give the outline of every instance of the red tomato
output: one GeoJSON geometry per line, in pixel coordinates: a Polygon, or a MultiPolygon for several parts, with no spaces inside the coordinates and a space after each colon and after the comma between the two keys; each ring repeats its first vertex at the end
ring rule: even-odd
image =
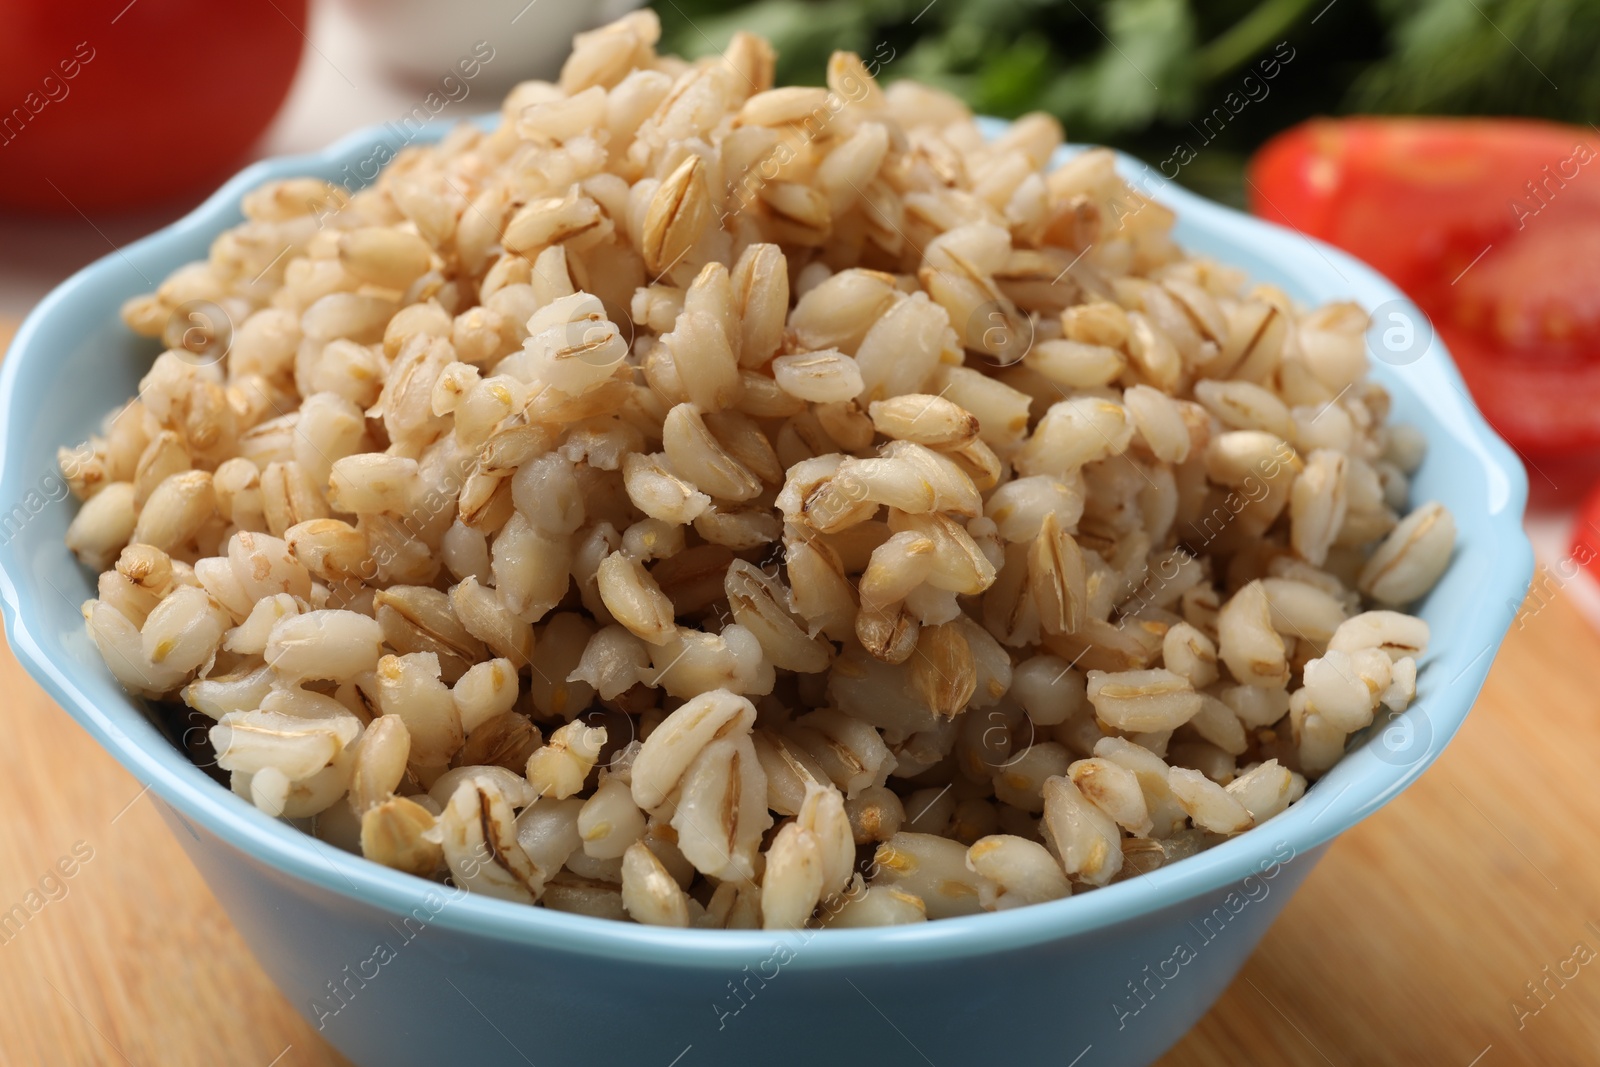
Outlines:
{"type": "Polygon", "coordinates": [[[210,188],[235,168],[282,104],[303,50],[306,0],[127,0],[22,0],[4,5],[4,28],[0,32],[0,206],[68,213],[130,206],[210,188]]]}
{"type": "MultiPolygon", "coordinates": [[[[1594,579],[1600,579],[1600,487],[1587,497],[1579,511],[1573,533],[1570,555],[1572,560],[1587,571],[1594,579]]],[[[1571,575],[1565,575],[1563,581],[1571,575]]]]}
{"type": "Polygon", "coordinates": [[[1252,160],[1249,172],[1252,207],[1259,214],[1344,247],[1393,279],[1426,311],[1453,355],[1486,418],[1514,445],[1528,453],[1553,455],[1600,447],[1600,172],[1600,141],[1593,130],[1525,120],[1359,118],[1308,122],[1269,141],[1252,160]]]}

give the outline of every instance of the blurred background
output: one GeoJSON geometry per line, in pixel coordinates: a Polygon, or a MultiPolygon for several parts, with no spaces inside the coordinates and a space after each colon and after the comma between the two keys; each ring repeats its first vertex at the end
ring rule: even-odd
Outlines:
{"type": "MultiPolygon", "coordinates": [[[[1120,147],[1210,197],[1242,207],[1249,201],[1244,176],[1249,155],[1273,134],[1313,116],[1359,114],[1529,116],[1586,125],[1600,113],[1599,4],[1592,0],[784,0],[653,0],[663,24],[662,49],[694,57],[714,53],[740,27],[770,38],[780,55],[778,82],[819,84],[831,50],[850,49],[876,61],[882,79],[915,78],[954,91],[979,112],[1009,117],[1040,109],[1059,117],[1072,140],[1120,147]]],[[[6,4],[23,27],[0,46],[0,108],[15,108],[0,123],[0,158],[21,155],[39,141],[50,162],[83,161],[64,141],[85,137],[120,108],[119,156],[128,166],[87,176],[125,189],[120,203],[62,188],[21,196],[18,182],[0,175],[0,211],[75,215],[99,203],[123,209],[88,219],[117,241],[185,210],[244,157],[312,150],[361,125],[396,119],[433,90],[446,98],[445,119],[491,110],[509,84],[556,73],[572,33],[636,6],[638,0],[462,0],[243,0],[225,7],[192,0],[91,0],[65,8],[36,0],[6,4]],[[480,40],[495,54],[464,94],[441,92],[438,84],[480,40]],[[236,58],[178,78],[148,60],[225,54],[236,58]],[[81,39],[87,60],[73,79],[63,75],[81,39]],[[216,91],[198,97],[184,90],[209,82],[216,91]]],[[[86,219],[36,235],[12,216],[0,231],[0,311],[23,312],[60,276],[105,249],[81,235],[86,219]]]]}
{"type": "MultiPolygon", "coordinates": [[[[954,92],[979,112],[1007,117],[1042,109],[1061,120],[1071,141],[1122,148],[1157,175],[1343,246],[1392,277],[1424,311],[1422,340],[1403,323],[1404,349],[1373,355],[1397,364],[1442,337],[1489,419],[1526,459],[1537,505],[1564,517],[1545,540],[1565,551],[1571,510],[1600,472],[1600,179],[1585,177],[1600,149],[1599,0],[650,0],[663,25],[662,52],[713,56],[739,28],[769,37],[779,53],[778,83],[819,83],[833,49],[856,50],[883,81],[914,77],[954,92]]],[[[248,159],[315,150],[359,127],[387,122],[398,146],[424,120],[454,121],[491,111],[518,80],[554,77],[575,33],[637,7],[643,0],[245,0],[222,6],[202,0],[10,0],[0,44],[0,316],[18,319],[70,272],[179,217],[248,159]]],[[[1600,542],[1600,502],[1582,525],[1600,542]]]]}
{"type": "MultiPolygon", "coordinates": [[[[1057,115],[1073,141],[1113,145],[1207,196],[1241,207],[1250,203],[1245,164],[1267,138],[1314,116],[1373,115],[1526,116],[1588,126],[1600,112],[1600,1],[1583,0],[756,0],[652,0],[663,24],[662,50],[696,57],[719,51],[740,27],[770,38],[780,55],[778,81],[819,84],[832,49],[851,49],[875,62],[881,79],[915,78],[954,91],[979,112],[1007,117],[1038,109],[1057,115]]],[[[221,6],[198,0],[91,0],[71,5],[14,0],[5,6],[18,28],[0,42],[0,171],[0,313],[22,314],[70,270],[182,213],[247,158],[313,150],[362,125],[399,119],[433,93],[446,102],[436,117],[449,121],[488,111],[516,80],[554,75],[575,32],[638,5],[636,0],[244,0],[221,6]],[[458,64],[479,41],[493,56],[472,79],[462,78],[458,64]],[[19,169],[54,170],[56,187],[21,181],[19,169]],[[89,159],[79,141],[106,144],[107,159],[89,159]]]]}
{"type": "Polygon", "coordinates": [[[1600,72],[1592,61],[1600,38],[1600,4],[1578,0],[1081,0],[702,0],[659,0],[667,47],[695,56],[719,47],[735,29],[745,28],[771,38],[780,55],[778,80],[819,83],[828,54],[837,47],[879,57],[887,79],[908,77],[942,86],[967,100],[979,112],[1009,117],[1040,109],[1059,117],[1073,141],[1114,145],[1158,166],[1186,142],[1197,152],[1178,180],[1218,200],[1244,206],[1243,170],[1250,153],[1274,133],[1312,116],[1356,113],[1533,116],[1585,123],[1600,113],[1600,72]],[[1205,121],[1219,105],[1230,115],[1226,127],[1205,121]]]}

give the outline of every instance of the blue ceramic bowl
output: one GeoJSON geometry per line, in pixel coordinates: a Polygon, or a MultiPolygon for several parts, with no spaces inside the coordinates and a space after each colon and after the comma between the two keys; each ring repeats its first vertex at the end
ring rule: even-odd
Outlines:
{"type": "Polygon", "coordinates": [[[1346,298],[1381,312],[1372,337],[1376,375],[1394,394],[1394,417],[1422,427],[1431,449],[1413,484],[1417,500],[1441,500],[1455,516],[1460,535],[1452,567],[1420,608],[1434,635],[1414,707],[1367,739],[1285,814],[1208,852],[1127,882],[1047,905],[909,927],[789,933],[666,930],[587,918],[460,894],[338,851],[250,806],[199,771],[112,678],[86,635],[78,608],[95,583],[62,546],[73,508],[54,476],[56,447],[83,441],[107,411],[133,395],[157,348],[123,328],[117,307],[182,264],[205,257],[212,238],[241,219],[240,196],[266,180],[310,173],[336,180],[394,134],[373,128],[313,155],[265,161],[246,169],[186,218],[84,269],[47,296],[22,327],[0,372],[0,583],[7,633],[17,657],[64,708],[157,796],[162,812],[261,962],[294,1005],[346,1056],[369,1067],[442,1064],[813,1064],[817,1063],[1147,1065],[1181,1037],[1221,993],[1332,839],[1399,793],[1433,761],[1463,722],[1530,578],[1532,555],[1520,523],[1527,488],[1521,465],[1481,419],[1441,345],[1381,346],[1390,311],[1426,322],[1389,282],[1342,252],[1190,195],[1126,158],[1126,174],[1179,214],[1178,237],[1186,247],[1240,266],[1310,304],[1346,298]]]}

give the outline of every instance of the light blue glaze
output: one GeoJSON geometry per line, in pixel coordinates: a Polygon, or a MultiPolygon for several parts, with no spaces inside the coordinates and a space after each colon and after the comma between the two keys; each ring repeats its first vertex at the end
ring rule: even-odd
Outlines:
{"type": "MultiPolygon", "coordinates": [[[[1527,486],[1521,464],[1483,422],[1440,344],[1408,367],[1373,366],[1394,397],[1394,418],[1420,425],[1431,448],[1413,483],[1414,499],[1443,501],[1460,530],[1454,563],[1420,609],[1433,631],[1414,706],[1382,737],[1368,739],[1285,814],[1200,856],[1108,888],[1043,906],[909,927],[799,935],[658,929],[589,919],[472,896],[438,906],[440,887],[347,855],[262,814],[212,781],[171,745],[110,676],[85,634],[77,606],[94,592],[94,576],[75,565],[61,541],[75,504],[47,500],[56,447],[81,442],[111,408],[132,396],[157,347],[130,335],[116,316],[122,300],[149,290],[177,265],[205,257],[210,240],[240,219],[239,197],[265,180],[308,174],[334,178],[392,134],[368,129],[313,155],[265,161],[244,170],[185,219],[91,265],[61,285],[27,318],[0,370],[0,510],[44,502],[0,549],[0,592],[10,644],[32,675],[160,800],[162,811],[267,970],[294,1004],[358,1064],[385,1067],[473,1061],[485,1064],[681,1063],[1070,1064],[1145,1065],[1182,1036],[1220,994],[1329,841],[1402,791],[1441,752],[1468,712],[1531,576],[1532,554],[1520,524],[1527,486]],[[336,1015],[323,1016],[312,1004],[336,979],[356,992],[336,1015]],[[385,940],[398,951],[363,988],[350,978],[385,940]],[[408,943],[390,921],[420,908],[427,928],[408,943]],[[1182,941],[1196,952],[1163,986],[1158,972],[1182,941]],[[1144,983],[1146,1006],[1130,998],[1129,981],[1144,983]],[[1201,922],[1220,905],[1229,921],[1201,922]],[[729,983],[744,982],[740,1012],[729,983]]],[[[1307,304],[1351,298],[1369,309],[1402,297],[1390,283],[1343,252],[1198,198],[1123,158],[1124,172],[1177,211],[1179,242],[1269,280],[1307,304]]]]}

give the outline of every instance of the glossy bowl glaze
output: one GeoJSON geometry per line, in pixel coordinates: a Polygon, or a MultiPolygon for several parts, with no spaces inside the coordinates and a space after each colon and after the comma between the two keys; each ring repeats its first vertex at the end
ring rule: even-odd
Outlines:
{"type": "Polygon", "coordinates": [[[163,813],[260,961],[293,1003],[339,1050],[366,1067],[451,1063],[568,1065],[611,1063],[688,1067],[702,1063],[1147,1065],[1187,1031],[1221,993],[1331,840],[1395,796],[1435,759],[1466,716],[1531,576],[1532,554],[1520,524],[1527,486],[1521,465],[1478,415],[1443,347],[1416,339],[1426,320],[1388,281],[1340,251],[1193,196],[1128,158],[1121,162],[1132,182],[1178,212],[1177,238],[1191,250],[1231,263],[1311,304],[1349,298],[1376,312],[1374,373],[1394,394],[1394,418],[1421,426],[1431,449],[1413,484],[1415,500],[1440,500],[1453,512],[1460,535],[1451,568],[1419,609],[1433,629],[1413,708],[1371,734],[1286,813],[1205,853],[1144,876],[1051,904],[907,927],[791,933],[668,930],[592,919],[462,894],[343,853],[254,809],[196,768],[104,668],[78,613],[96,581],[62,547],[74,506],[55,474],[55,449],[84,440],[108,411],[131,396],[158,349],[122,327],[117,307],[185,262],[203,258],[213,237],[240,220],[240,195],[266,180],[308,173],[334,179],[346,164],[368,157],[383,134],[361,131],[314,155],[264,161],[239,174],[187,218],[88,267],[57,288],[27,319],[0,371],[0,584],[7,634],[20,661],[69,713],[157,796],[163,813]]]}

